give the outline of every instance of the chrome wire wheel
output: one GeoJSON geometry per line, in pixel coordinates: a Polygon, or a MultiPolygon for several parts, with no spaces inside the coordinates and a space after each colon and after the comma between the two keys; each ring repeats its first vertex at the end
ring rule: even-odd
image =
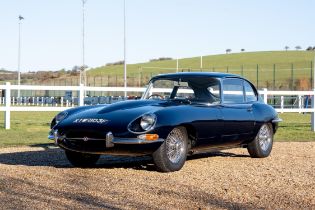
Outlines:
{"type": "Polygon", "coordinates": [[[180,161],[183,156],[185,152],[185,145],[184,138],[183,134],[179,128],[174,128],[169,134],[166,140],[166,151],[167,157],[171,162],[176,164],[177,163],[180,161]]]}
{"type": "Polygon", "coordinates": [[[274,133],[273,129],[272,124],[268,123],[264,123],[260,128],[258,131],[256,136],[254,140],[253,140],[247,145],[247,149],[249,153],[252,158],[264,158],[269,156],[271,152],[273,144],[273,139],[274,133]]]}
{"type": "Polygon", "coordinates": [[[263,151],[267,151],[271,145],[273,136],[272,135],[272,131],[271,131],[269,126],[266,124],[264,124],[260,129],[258,135],[257,134],[258,141],[260,146],[263,151]]]}
{"type": "Polygon", "coordinates": [[[188,141],[189,141],[187,132],[186,128],[182,126],[178,126],[178,127],[173,128],[160,146],[152,155],[154,163],[158,171],[165,172],[171,172],[180,170],[184,165],[187,157],[188,147],[188,141]]]}

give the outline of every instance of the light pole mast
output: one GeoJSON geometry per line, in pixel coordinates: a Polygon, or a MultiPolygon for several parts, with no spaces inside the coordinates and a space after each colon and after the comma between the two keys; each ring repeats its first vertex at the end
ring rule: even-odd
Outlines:
{"type": "Polygon", "coordinates": [[[124,92],[124,96],[127,97],[127,90],[126,92],[127,84],[127,68],[126,53],[126,0],[124,0],[124,86],[125,90],[124,92]]]}
{"type": "MultiPolygon", "coordinates": [[[[19,23],[18,24],[19,28],[18,32],[19,30],[18,35],[18,86],[20,86],[21,74],[20,70],[21,52],[21,21],[24,19],[20,14],[18,18],[19,19],[19,23]]],[[[20,89],[18,89],[18,98],[20,98],[20,89]]]]}
{"type": "Polygon", "coordinates": [[[80,73],[80,84],[82,84],[83,83],[86,87],[86,79],[85,62],[85,2],[86,4],[87,0],[82,0],[82,65],[80,73]]]}
{"type": "Polygon", "coordinates": [[[200,69],[203,69],[203,56],[200,56],[200,69]]]}

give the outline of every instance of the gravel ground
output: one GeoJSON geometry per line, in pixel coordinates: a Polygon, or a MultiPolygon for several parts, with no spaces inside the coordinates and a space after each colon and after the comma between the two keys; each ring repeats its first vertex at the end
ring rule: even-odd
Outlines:
{"type": "Polygon", "coordinates": [[[306,142],[302,143],[294,142],[275,143],[273,151],[269,158],[261,159],[251,159],[245,149],[236,149],[208,154],[191,156],[181,171],[172,173],[162,173],[156,172],[149,157],[143,157],[133,158],[104,156],[98,163],[96,168],[88,169],[72,168],[66,160],[62,150],[49,146],[4,148],[0,149],[0,209],[7,209],[62,209],[85,208],[142,209],[146,208],[159,209],[293,209],[315,209],[315,142],[306,142]]]}

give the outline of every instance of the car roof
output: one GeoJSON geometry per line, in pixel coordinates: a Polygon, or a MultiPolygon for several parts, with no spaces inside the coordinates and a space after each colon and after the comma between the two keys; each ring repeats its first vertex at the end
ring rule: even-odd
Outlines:
{"type": "Polygon", "coordinates": [[[193,77],[206,77],[221,78],[232,77],[243,78],[238,75],[226,73],[216,72],[178,72],[180,73],[176,73],[162,74],[158,75],[152,78],[152,80],[167,78],[171,78],[186,77],[186,78],[193,77]]]}

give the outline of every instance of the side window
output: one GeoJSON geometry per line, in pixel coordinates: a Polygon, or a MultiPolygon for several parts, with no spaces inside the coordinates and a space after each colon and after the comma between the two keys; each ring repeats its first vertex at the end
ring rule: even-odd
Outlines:
{"type": "Polygon", "coordinates": [[[244,81],[245,96],[246,102],[250,102],[257,101],[257,97],[255,93],[255,92],[252,87],[248,82],[244,81]]]}
{"type": "Polygon", "coordinates": [[[175,98],[184,99],[193,99],[195,97],[194,94],[193,90],[187,85],[189,84],[185,84],[185,85],[178,86],[178,90],[177,90],[175,98]]]}
{"type": "Polygon", "coordinates": [[[210,102],[214,104],[219,104],[221,100],[220,93],[220,86],[218,81],[217,83],[211,84],[210,85],[207,89],[209,91],[210,95],[210,100],[211,98],[210,102]]]}
{"type": "Polygon", "coordinates": [[[229,103],[227,104],[236,103],[244,103],[244,96],[243,85],[243,81],[239,79],[227,79],[223,80],[223,97],[224,103],[229,103]]]}

